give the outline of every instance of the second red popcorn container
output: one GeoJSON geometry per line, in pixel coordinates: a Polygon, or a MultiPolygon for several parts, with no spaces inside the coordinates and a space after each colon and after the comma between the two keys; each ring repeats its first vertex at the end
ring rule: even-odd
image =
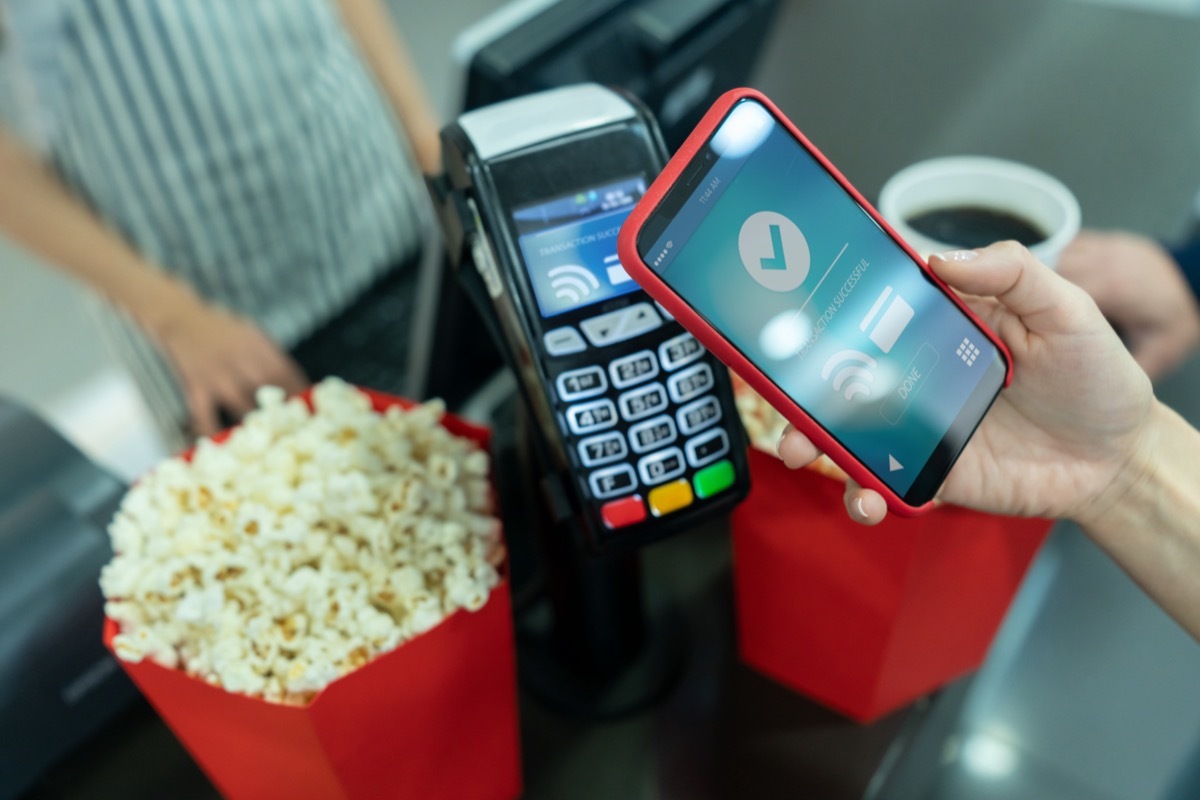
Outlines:
{"type": "Polygon", "coordinates": [[[773,454],[751,450],[752,492],[733,515],[734,581],[740,658],[752,667],[807,696],[855,720],[869,722],[979,667],[1028,567],[1050,528],[1049,520],[998,517],[947,505],[915,519],[891,518],[871,529],[850,521],[842,505],[843,483],[810,469],[791,471],[773,454]]]}

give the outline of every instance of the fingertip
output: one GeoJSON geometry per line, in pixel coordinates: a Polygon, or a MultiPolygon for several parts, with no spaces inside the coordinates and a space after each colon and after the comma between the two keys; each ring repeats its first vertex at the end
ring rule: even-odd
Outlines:
{"type": "Polygon", "coordinates": [[[778,454],[788,468],[793,469],[799,468],[807,465],[813,461],[821,454],[816,447],[808,438],[798,431],[788,428],[784,433],[777,446],[778,454]]]}
{"type": "Polygon", "coordinates": [[[887,514],[887,505],[885,500],[879,493],[869,490],[864,490],[861,494],[861,504],[866,515],[865,524],[870,525],[876,525],[884,520],[887,514]]]}
{"type": "Polygon", "coordinates": [[[184,401],[190,426],[189,433],[196,438],[213,435],[216,431],[216,412],[213,404],[205,393],[195,384],[184,382],[182,388],[184,401]]]}
{"type": "Polygon", "coordinates": [[[974,249],[956,249],[937,253],[930,256],[931,261],[937,259],[944,263],[960,263],[970,261],[979,257],[979,251],[974,249]]]}
{"type": "Polygon", "coordinates": [[[866,526],[873,526],[883,521],[887,513],[886,501],[879,493],[872,490],[859,487],[856,483],[850,482],[844,497],[846,508],[852,520],[866,526]]]}

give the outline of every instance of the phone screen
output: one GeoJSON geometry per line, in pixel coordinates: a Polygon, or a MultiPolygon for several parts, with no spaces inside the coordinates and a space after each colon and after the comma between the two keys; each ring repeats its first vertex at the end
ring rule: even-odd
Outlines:
{"type": "Polygon", "coordinates": [[[918,506],[930,499],[1002,386],[1006,369],[998,349],[801,143],[762,104],[748,98],[735,105],[643,228],[638,248],[645,262],[687,303],[835,439],[907,503],[918,506]]]}

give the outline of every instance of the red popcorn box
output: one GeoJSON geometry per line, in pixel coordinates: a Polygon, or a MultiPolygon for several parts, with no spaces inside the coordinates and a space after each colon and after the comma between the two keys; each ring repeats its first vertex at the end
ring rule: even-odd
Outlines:
{"type": "MultiPolygon", "coordinates": [[[[458,610],[433,627],[324,687],[307,705],[286,705],[228,691],[147,659],[134,663],[117,660],[221,793],[228,798],[385,798],[510,799],[522,793],[513,630],[508,580],[503,573],[481,610],[458,610]]],[[[491,431],[446,414],[441,423],[449,431],[487,448],[491,431]]],[[[393,405],[411,407],[411,402],[364,390],[378,413],[393,405]]],[[[111,652],[120,626],[109,618],[102,639],[111,652]]]]}
{"type": "Polygon", "coordinates": [[[892,515],[878,526],[867,528],[849,520],[842,501],[845,484],[808,469],[790,471],[776,456],[751,450],[752,491],[732,517],[735,596],[740,658],[751,667],[828,707],[860,722],[869,722],[976,669],[981,664],[1010,603],[1052,523],[1046,520],[1005,518],[944,505],[921,517],[905,519],[892,515]]]}

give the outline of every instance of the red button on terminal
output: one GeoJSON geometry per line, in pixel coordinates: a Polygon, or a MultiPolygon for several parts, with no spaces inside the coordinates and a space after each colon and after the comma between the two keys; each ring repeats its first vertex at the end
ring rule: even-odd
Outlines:
{"type": "Polygon", "coordinates": [[[638,523],[646,519],[647,513],[645,504],[640,495],[633,495],[606,503],[600,508],[602,518],[607,528],[612,529],[624,527],[638,523]]]}

